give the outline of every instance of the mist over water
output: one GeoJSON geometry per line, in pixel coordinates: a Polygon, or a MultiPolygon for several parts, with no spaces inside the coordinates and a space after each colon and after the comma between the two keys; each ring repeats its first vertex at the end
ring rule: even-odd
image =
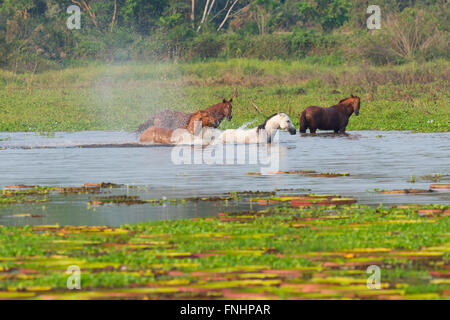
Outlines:
{"type": "Polygon", "coordinates": [[[181,72],[176,64],[143,65],[126,63],[122,64],[115,63],[100,70],[96,80],[92,82],[92,86],[89,92],[89,102],[96,114],[96,118],[107,127],[111,127],[132,130],[135,128],[127,127],[124,119],[139,119],[136,123],[136,129],[139,124],[144,122],[154,113],[167,109],[186,109],[186,107],[194,107],[187,104],[181,105],[176,103],[177,99],[185,94],[185,85],[180,76],[181,72]]]}

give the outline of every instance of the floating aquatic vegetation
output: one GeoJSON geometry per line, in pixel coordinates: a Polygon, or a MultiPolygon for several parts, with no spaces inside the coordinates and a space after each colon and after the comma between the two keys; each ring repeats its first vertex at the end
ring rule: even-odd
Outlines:
{"type": "MultiPolygon", "coordinates": [[[[209,196],[205,197],[193,197],[185,198],[182,200],[194,202],[201,201],[221,201],[232,200],[236,198],[232,196],[209,196]]],[[[237,198],[237,195],[236,196],[237,198]]]]}
{"type": "Polygon", "coordinates": [[[430,187],[430,189],[450,189],[450,184],[431,184],[430,187]]]}
{"type": "Polygon", "coordinates": [[[279,203],[288,203],[294,207],[320,206],[336,205],[340,205],[356,203],[356,200],[351,198],[342,198],[338,195],[322,195],[311,194],[307,195],[302,195],[298,196],[294,195],[283,195],[278,197],[264,198],[251,198],[249,202],[255,202],[260,205],[269,205],[279,203]]]}
{"type": "Polygon", "coordinates": [[[236,196],[240,197],[245,196],[252,196],[256,195],[261,196],[272,196],[276,194],[276,191],[242,191],[238,192],[230,192],[231,196],[236,196]]]}
{"type": "Polygon", "coordinates": [[[116,184],[108,182],[101,182],[103,183],[98,183],[84,184],[83,187],[87,187],[104,188],[119,188],[123,186],[122,184],[116,184]]]}
{"type": "Polygon", "coordinates": [[[0,205],[16,204],[21,203],[31,203],[44,202],[48,200],[46,196],[48,195],[49,191],[48,189],[43,187],[29,186],[25,186],[22,189],[21,186],[9,186],[9,188],[5,188],[1,190],[0,197],[0,205]]]}
{"type": "Polygon", "coordinates": [[[424,193],[428,193],[433,192],[432,190],[428,189],[399,189],[397,190],[386,190],[376,191],[376,192],[384,194],[409,194],[424,193]]]}
{"type": "Polygon", "coordinates": [[[311,190],[312,189],[304,188],[277,188],[276,187],[275,192],[310,192],[311,190]]]}
{"type": "Polygon", "coordinates": [[[285,206],[289,201],[318,200],[347,200],[336,195],[307,195],[302,196],[279,196],[279,205],[260,210],[218,213],[218,217],[144,223],[114,228],[106,226],[78,227],[64,226],[0,227],[0,299],[7,299],[217,299],[285,299],[289,298],[304,299],[324,298],[332,299],[450,299],[448,273],[450,246],[449,219],[450,205],[400,205],[389,207],[372,207],[359,205],[321,206],[317,205],[305,208],[285,206]],[[66,290],[67,276],[64,271],[71,265],[80,266],[83,291],[66,290]],[[367,287],[367,268],[374,265],[382,269],[381,290],[372,290],[367,287]],[[431,219],[423,213],[434,215],[431,219]]]}
{"type": "Polygon", "coordinates": [[[142,204],[146,204],[147,202],[148,201],[141,200],[138,196],[118,195],[113,195],[115,196],[111,196],[95,198],[89,202],[92,205],[97,205],[114,204],[118,205],[122,204],[131,205],[142,204]]]}
{"type": "Polygon", "coordinates": [[[314,201],[306,200],[292,200],[290,203],[291,206],[296,207],[317,206],[341,205],[347,205],[351,204],[356,203],[356,200],[351,198],[332,198],[330,199],[318,199],[314,201]]]}
{"type": "Polygon", "coordinates": [[[101,193],[103,188],[99,185],[84,185],[80,187],[55,187],[51,189],[54,191],[58,191],[63,194],[90,194],[101,193]]]}
{"type": "MultiPolygon", "coordinates": [[[[356,204],[354,199],[331,194],[299,194],[298,190],[292,190],[294,194],[281,194],[277,192],[239,192],[210,197],[146,200],[130,195],[89,196],[91,205],[177,203],[205,201],[248,201],[253,204],[272,204],[261,210],[254,209],[235,212],[219,212],[216,217],[143,223],[113,228],[107,226],[77,227],[55,225],[18,227],[0,227],[0,299],[130,299],[158,298],[163,299],[239,299],[243,298],[276,299],[296,298],[363,299],[450,299],[448,276],[450,252],[450,206],[409,204],[373,207],[356,204]],[[82,271],[82,291],[70,291],[66,289],[67,277],[65,270],[72,265],[78,265],[82,271]],[[372,265],[380,267],[382,271],[381,290],[371,290],[366,286],[367,279],[366,268],[372,265]]],[[[0,199],[27,199],[46,200],[48,194],[59,194],[58,189],[34,186],[23,186],[16,188],[3,189],[0,199]]],[[[106,193],[114,185],[86,184],[80,188],[94,188],[106,193]]],[[[11,219],[31,219],[35,215],[21,210],[11,215],[11,219]]]]}
{"type": "Polygon", "coordinates": [[[179,199],[173,198],[174,199],[169,199],[165,197],[158,199],[153,199],[145,200],[141,199],[137,196],[119,195],[110,196],[104,197],[98,197],[91,200],[89,202],[90,205],[101,205],[114,203],[115,204],[125,204],[129,205],[144,204],[170,204],[174,205],[179,204],[184,204],[187,202],[216,202],[234,200],[240,199],[238,193],[230,193],[230,196],[217,196],[195,197],[191,197],[179,199]]]}
{"type": "Polygon", "coordinates": [[[29,185],[18,185],[14,186],[8,186],[3,189],[1,195],[6,196],[10,196],[29,195],[46,195],[53,189],[50,187],[45,187],[29,185]]]}
{"type": "MultiPolygon", "coordinates": [[[[272,175],[293,174],[302,175],[310,177],[328,177],[326,178],[337,177],[348,176],[351,174],[347,173],[317,173],[316,171],[310,170],[294,170],[292,171],[285,171],[267,172],[264,174],[272,175]]],[[[263,173],[253,172],[249,172],[245,174],[248,175],[252,175],[261,176],[262,174],[263,173]]]]}
{"type": "Polygon", "coordinates": [[[348,173],[309,173],[311,174],[306,174],[306,176],[313,177],[321,177],[332,178],[337,177],[350,176],[350,174],[348,173]]]}
{"type": "Polygon", "coordinates": [[[275,172],[272,174],[306,174],[315,173],[315,171],[309,170],[295,170],[291,171],[281,171],[275,172]]]}
{"type": "MultiPolygon", "coordinates": [[[[315,171],[309,170],[295,170],[291,171],[284,171],[266,172],[265,174],[273,175],[282,174],[295,174],[302,175],[311,173],[315,173],[315,171]]],[[[248,175],[262,175],[262,173],[258,172],[249,172],[245,174],[248,175]]]]}
{"type": "Polygon", "coordinates": [[[427,181],[439,182],[444,179],[448,179],[450,178],[450,174],[445,174],[435,173],[433,174],[429,174],[424,176],[420,176],[418,179],[420,180],[427,181]]]}
{"type": "Polygon", "coordinates": [[[11,186],[6,186],[5,189],[24,189],[37,188],[40,186],[36,185],[9,185],[11,186]]]}
{"type": "Polygon", "coordinates": [[[421,209],[417,210],[417,213],[422,216],[433,216],[442,214],[445,215],[450,216],[450,210],[438,209],[421,209]]]}
{"type": "Polygon", "coordinates": [[[13,194],[17,195],[21,194],[23,195],[38,194],[47,194],[51,192],[58,192],[66,194],[71,193],[94,193],[99,192],[103,189],[107,189],[118,188],[122,186],[117,184],[109,183],[97,183],[93,184],[85,184],[79,187],[54,187],[34,185],[10,185],[1,190],[3,195],[13,194]]]}

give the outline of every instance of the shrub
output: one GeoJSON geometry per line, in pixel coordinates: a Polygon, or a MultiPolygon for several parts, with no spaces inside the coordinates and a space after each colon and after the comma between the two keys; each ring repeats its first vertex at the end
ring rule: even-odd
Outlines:
{"type": "Polygon", "coordinates": [[[201,34],[201,35],[193,39],[189,49],[188,58],[193,58],[197,57],[204,58],[214,58],[218,57],[223,47],[223,40],[218,35],[212,34],[201,34]]]}
{"type": "Polygon", "coordinates": [[[248,43],[249,45],[246,51],[242,52],[244,57],[248,57],[262,59],[274,59],[279,58],[284,59],[288,58],[289,50],[289,44],[285,36],[281,35],[275,35],[266,35],[256,36],[249,38],[248,43]]]}
{"type": "Polygon", "coordinates": [[[334,36],[330,35],[326,35],[317,31],[313,29],[296,29],[290,38],[290,54],[295,57],[302,58],[309,54],[311,51],[315,51],[315,53],[326,53],[326,50],[331,47],[334,47],[337,41],[334,36]]]}
{"type": "Polygon", "coordinates": [[[381,30],[376,30],[362,42],[360,49],[362,56],[367,58],[373,62],[378,64],[395,63],[401,63],[415,59],[420,58],[427,60],[438,57],[447,57],[449,52],[448,43],[448,32],[440,30],[436,27],[439,23],[434,15],[421,9],[414,9],[408,8],[402,12],[389,15],[381,30]]]}

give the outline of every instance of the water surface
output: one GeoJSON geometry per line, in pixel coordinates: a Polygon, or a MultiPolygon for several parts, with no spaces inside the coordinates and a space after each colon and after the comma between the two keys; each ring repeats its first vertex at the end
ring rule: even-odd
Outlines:
{"type": "MultiPolygon", "coordinates": [[[[394,195],[374,193],[373,189],[428,189],[431,182],[417,179],[415,183],[410,182],[410,176],[419,177],[435,173],[448,174],[450,166],[450,133],[425,133],[364,131],[350,132],[348,136],[338,136],[327,134],[292,136],[284,132],[280,134],[280,170],[313,170],[319,172],[350,173],[348,177],[328,178],[317,178],[300,175],[245,175],[249,172],[260,172],[261,164],[227,164],[223,165],[189,164],[175,165],[172,160],[172,146],[139,146],[135,134],[126,132],[88,132],[58,133],[51,137],[37,135],[33,133],[0,133],[0,186],[23,184],[54,186],[79,186],[86,183],[111,182],[126,185],[122,188],[113,190],[114,194],[135,194],[145,199],[178,198],[225,194],[232,191],[272,191],[276,189],[293,189],[285,193],[306,193],[308,189],[315,193],[339,194],[354,197],[362,204],[398,204],[403,203],[450,204],[450,195],[447,190],[424,194],[394,195]]],[[[86,225],[118,225],[143,221],[166,219],[174,219],[216,215],[221,210],[231,211],[249,208],[248,202],[229,203],[227,208],[223,203],[188,203],[184,205],[165,205],[103,206],[93,209],[86,205],[93,195],[58,195],[46,204],[28,204],[9,206],[0,206],[0,224],[11,225],[35,224],[86,225]],[[40,218],[13,218],[14,214],[23,213],[44,215],[40,218]]],[[[254,146],[246,148],[249,153],[254,146]]]]}

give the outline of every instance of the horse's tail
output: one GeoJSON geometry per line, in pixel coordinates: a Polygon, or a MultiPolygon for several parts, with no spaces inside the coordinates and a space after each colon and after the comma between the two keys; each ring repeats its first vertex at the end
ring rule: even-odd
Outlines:
{"type": "Polygon", "coordinates": [[[301,113],[300,120],[300,130],[299,128],[300,133],[306,133],[307,127],[308,129],[308,124],[306,118],[306,110],[305,110],[301,113]]]}
{"type": "Polygon", "coordinates": [[[135,132],[136,134],[140,134],[144,132],[147,129],[152,126],[153,126],[155,118],[155,116],[152,116],[151,118],[146,121],[146,122],[141,124],[135,132]]]}

